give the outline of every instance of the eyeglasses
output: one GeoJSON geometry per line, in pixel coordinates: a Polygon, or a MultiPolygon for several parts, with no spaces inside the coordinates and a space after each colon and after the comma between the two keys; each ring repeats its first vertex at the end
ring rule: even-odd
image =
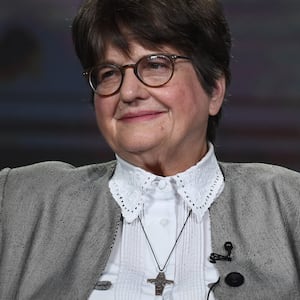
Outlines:
{"type": "Polygon", "coordinates": [[[121,66],[113,63],[105,63],[94,67],[84,72],[83,75],[88,78],[88,81],[93,91],[100,96],[110,96],[117,93],[120,89],[122,85],[126,69],[132,68],[137,78],[145,85],[149,87],[161,87],[170,81],[174,73],[174,66],[177,59],[191,60],[189,57],[177,55],[159,54],[152,54],[150,55],[144,56],[138,60],[135,64],[129,64],[121,66]]]}

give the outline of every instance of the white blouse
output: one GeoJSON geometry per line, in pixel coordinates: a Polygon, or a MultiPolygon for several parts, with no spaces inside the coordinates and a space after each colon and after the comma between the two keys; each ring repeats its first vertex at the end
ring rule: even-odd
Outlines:
{"type": "MultiPolygon", "coordinates": [[[[114,198],[122,209],[123,222],[105,270],[100,276],[100,281],[109,281],[113,284],[109,290],[94,290],[88,300],[193,300],[206,299],[209,288],[208,285],[217,281],[219,276],[215,266],[208,261],[211,250],[211,242],[210,219],[208,209],[214,200],[221,192],[224,186],[224,179],[214,154],[213,147],[210,143],[208,153],[198,164],[181,173],[166,177],[157,176],[134,166],[117,157],[117,164],[115,172],[109,183],[110,189],[114,198]],[[166,285],[162,296],[155,296],[155,285],[146,281],[154,278],[158,275],[159,269],[141,226],[138,216],[140,217],[161,269],[164,266],[177,237],[191,209],[192,212],[164,270],[167,279],[175,282],[166,285]]],[[[210,300],[214,299],[211,292],[210,300]]]]}

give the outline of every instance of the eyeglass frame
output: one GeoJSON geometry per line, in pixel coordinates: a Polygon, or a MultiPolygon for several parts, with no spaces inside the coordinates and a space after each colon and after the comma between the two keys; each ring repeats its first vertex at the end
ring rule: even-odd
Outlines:
{"type": "Polygon", "coordinates": [[[157,53],[147,55],[143,56],[135,63],[131,64],[120,65],[113,63],[103,63],[90,68],[84,71],[82,75],[88,79],[88,82],[94,93],[102,97],[108,97],[114,95],[119,92],[122,86],[124,79],[125,73],[125,69],[132,68],[137,79],[141,82],[146,86],[156,88],[163,86],[169,82],[172,78],[174,74],[175,69],[175,65],[176,59],[185,59],[191,61],[191,58],[186,56],[173,54],[157,53]],[[162,56],[168,58],[171,63],[172,71],[167,81],[161,84],[157,85],[152,85],[145,83],[138,73],[138,67],[141,61],[152,56],[162,56]],[[119,86],[114,92],[106,95],[98,93],[96,89],[93,85],[91,76],[92,72],[96,69],[105,66],[115,68],[119,70],[121,75],[121,78],[119,86]]]}

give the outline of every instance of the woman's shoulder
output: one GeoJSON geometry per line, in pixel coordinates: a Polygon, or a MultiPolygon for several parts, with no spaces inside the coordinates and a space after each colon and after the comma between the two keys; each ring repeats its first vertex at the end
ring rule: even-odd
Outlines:
{"type": "Polygon", "coordinates": [[[268,205],[273,205],[278,202],[281,207],[284,206],[292,210],[297,207],[299,211],[300,191],[300,173],[280,166],[260,163],[220,163],[220,167],[223,172],[225,180],[225,187],[223,195],[228,197],[234,195],[239,198],[239,201],[244,198],[248,205],[250,203],[258,207],[265,203],[268,205]]]}
{"type": "Polygon", "coordinates": [[[83,211],[89,211],[90,208],[98,198],[102,199],[101,203],[106,203],[103,199],[107,196],[108,182],[113,172],[115,163],[112,162],[76,167],[66,163],[50,161],[16,168],[10,168],[3,169],[0,173],[0,223],[5,221],[14,222],[19,219],[30,222],[31,217],[25,220],[26,215],[37,217],[40,211],[44,211],[43,215],[47,216],[54,215],[54,211],[64,213],[69,212],[72,217],[72,212],[83,211]],[[2,212],[6,217],[1,219],[2,212]],[[23,215],[24,210],[28,213],[23,215]]]}
{"type": "MultiPolygon", "coordinates": [[[[261,224],[265,224],[267,214],[279,216],[277,218],[283,218],[288,227],[299,226],[300,206],[300,173],[280,166],[258,163],[220,163],[220,167],[224,175],[225,183],[224,188],[217,201],[217,205],[214,205],[214,209],[218,211],[218,216],[226,213],[230,214],[243,215],[244,220],[260,220],[261,224]],[[259,215],[258,211],[262,212],[259,215]]],[[[245,228],[248,226],[245,222],[245,228]]]]}
{"type": "Polygon", "coordinates": [[[16,190],[42,188],[47,189],[63,183],[76,183],[99,180],[101,178],[108,180],[113,172],[115,165],[114,161],[104,163],[94,164],[77,167],[64,162],[54,161],[48,161],[15,168],[6,168],[0,171],[0,191],[3,195],[5,189],[16,190]]]}
{"type": "Polygon", "coordinates": [[[294,170],[288,169],[288,168],[276,165],[261,163],[237,163],[219,162],[220,167],[224,175],[226,181],[236,181],[259,182],[281,181],[290,182],[296,182],[300,183],[300,173],[294,170]]]}
{"type": "Polygon", "coordinates": [[[65,162],[57,161],[48,161],[44,162],[41,162],[29,165],[19,167],[15,168],[6,168],[0,171],[1,176],[5,176],[38,177],[36,178],[45,177],[49,177],[53,178],[53,176],[66,175],[73,176],[80,175],[85,173],[90,174],[93,172],[100,173],[100,174],[112,169],[114,169],[115,161],[104,162],[104,163],[86,165],[77,167],[71,164],[65,162]]]}

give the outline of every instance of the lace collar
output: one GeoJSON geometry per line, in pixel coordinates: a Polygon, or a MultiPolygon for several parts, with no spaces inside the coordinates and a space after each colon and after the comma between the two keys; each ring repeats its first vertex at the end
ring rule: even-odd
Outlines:
{"type": "Polygon", "coordinates": [[[197,220],[201,220],[203,216],[214,200],[222,191],[224,184],[224,178],[214,153],[213,145],[209,143],[209,150],[205,156],[195,165],[185,171],[172,176],[163,177],[155,175],[142,169],[130,164],[117,156],[117,165],[114,174],[109,183],[110,190],[114,198],[121,208],[123,217],[129,223],[135,220],[140,213],[147,198],[156,188],[160,188],[169,182],[174,186],[179,196],[181,197],[197,216],[197,220]]]}

